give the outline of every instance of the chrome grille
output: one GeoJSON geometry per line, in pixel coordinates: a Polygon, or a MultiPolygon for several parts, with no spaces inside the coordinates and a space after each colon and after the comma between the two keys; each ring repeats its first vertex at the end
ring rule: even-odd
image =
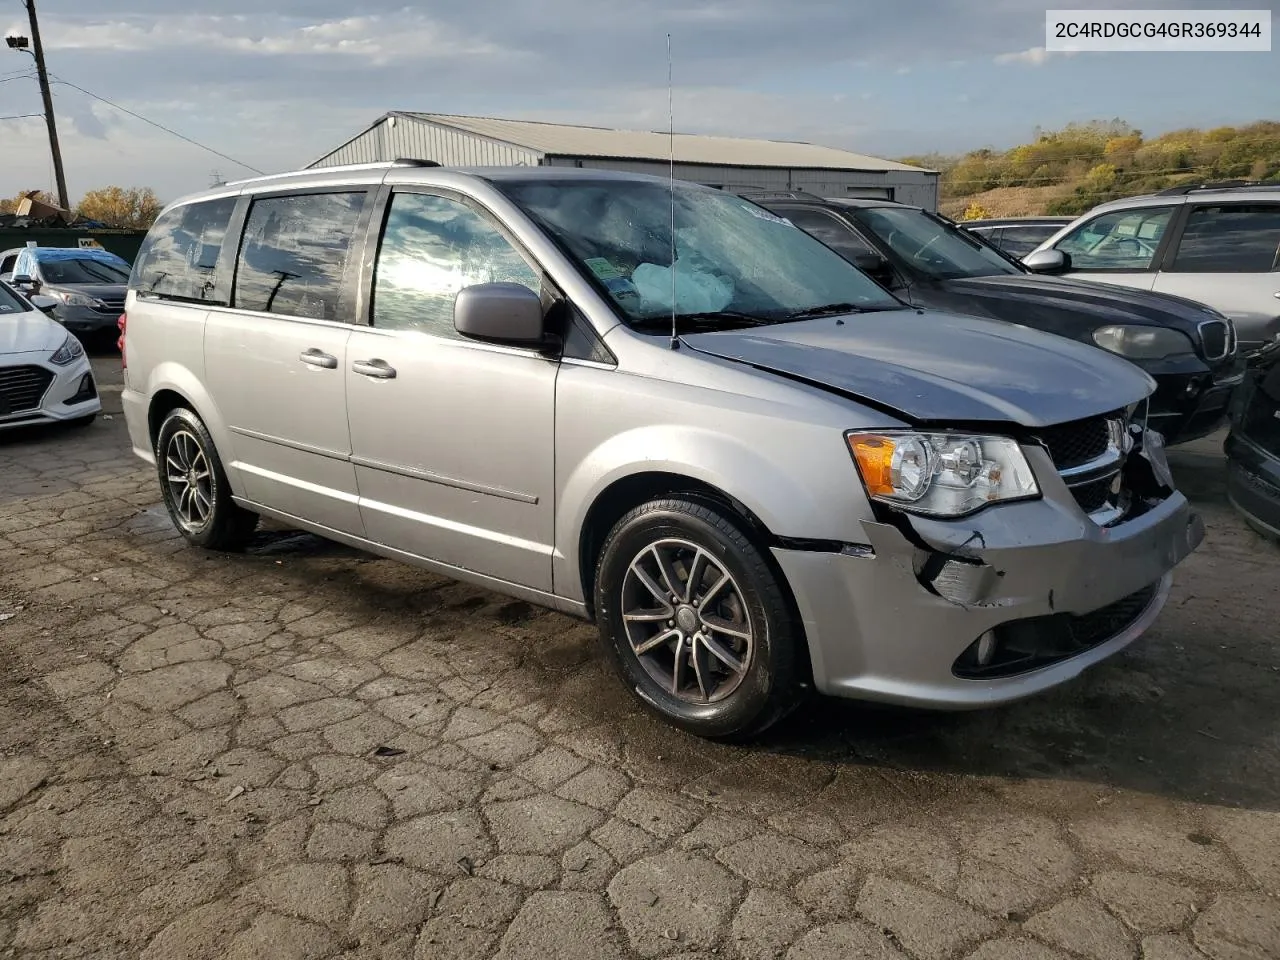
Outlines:
{"type": "Polygon", "coordinates": [[[1212,361],[1223,359],[1231,353],[1234,347],[1231,325],[1221,320],[1209,320],[1201,323],[1198,328],[1202,347],[1205,358],[1212,361]]]}
{"type": "Polygon", "coordinates": [[[1118,411],[1107,415],[1039,429],[1035,436],[1045,447],[1076,502],[1084,512],[1100,525],[1107,525],[1121,518],[1127,510],[1128,498],[1119,480],[1125,457],[1132,445],[1125,414],[1118,411]]]}
{"type": "Polygon", "coordinates": [[[1098,417],[1044,428],[1038,431],[1038,437],[1046,447],[1055,465],[1060,471],[1080,466],[1096,459],[1107,451],[1109,440],[1107,417],[1098,417]]]}
{"type": "Polygon", "coordinates": [[[1070,488],[1073,495],[1077,502],[1085,512],[1090,514],[1102,510],[1108,506],[1112,491],[1113,476],[1105,476],[1099,479],[1087,481],[1070,488]]]}
{"type": "Polygon", "coordinates": [[[0,417],[26,412],[38,409],[44,394],[54,379],[53,373],[39,366],[15,366],[13,367],[0,367],[0,417]]]}

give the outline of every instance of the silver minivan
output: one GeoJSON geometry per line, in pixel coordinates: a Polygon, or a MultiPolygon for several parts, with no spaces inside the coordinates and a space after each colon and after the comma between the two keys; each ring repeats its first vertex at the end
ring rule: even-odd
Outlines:
{"type": "Polygon", "coordinates": [[[1201,542],[1204,526],[1174,486],[1158,435],[1144,425],[1151,378],[1126,361],[1087,346],[1007,323],[919,311],[900,302],[819,241],[748,200],[708,188],[650,177],[576,169],[443,169],[418,160],[289,174],[228,185],[172,204],[153,226],[135,264],[121,329],[126,376],[123,403],[135,452],[156,465],[165,505],[190,543],[219,550],[244,547],[261,515],[596,622],[608,657],[640,700],[680,727],[707,737],[749,737],[784,715],[810,687],[827,694],[939,708],[986,706],[1042,692],[1127,646],[1152,624],[1169,594],[1172,569],[1201,542]]]}

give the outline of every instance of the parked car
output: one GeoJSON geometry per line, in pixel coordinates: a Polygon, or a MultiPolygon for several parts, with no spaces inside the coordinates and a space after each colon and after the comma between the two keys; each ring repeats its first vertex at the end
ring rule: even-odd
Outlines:
{"type": "Polygon", "coordinates": [[[1234,319],[1243,353],[1251,353],[1280,336],[1280,184],[1265,185],[1176,187],[1157,194],[1124,199],[1095,207],[1022,259],[1025,265],[1036,272],[1066,274],[1078,279],[1174,294],[1204,302],[1234,319]]]}
{"type": "Polygon", "coordinates": [[[1149,373],[1158,385],[1149,412],[1151,425],[1162,432],[1168,445],[1185,442],[1211,433],[1225,423],[1229,401],[1242,376],[1242,360],[1237,356],[1231,322],[1213,309],[1175,297],[1110,288],[1059,278],[1035,276],[1021,265],[948,222],[917,207],[877,200],[841,199],[829,200],[793,194],[777,199],[762,195],[757,200],[796,224],[869,273],[902,299],[921,308],[1006,320],[1094,345],[1125,357],[1149,373]]]}
{"type": "Polygon", "coordinates": [[[13,248],[0,252],[0,282],[11,283],[13,275],[13,270],[19,256],[24,248],[20,247],[18,248],[13,248]]]}
{"type": "Polygon", "coordinates": [[[1280,540],[1280,340],[1251,356],[1245,382],[1233,406],[1232,427],[1225,445],[1228,462],[1228,496],[1233,505],[1255,529],[1267,536],[1280,540]]]}
{"type": "Polygon", "coordinates": [[[454,170],[401,161],[262,178],[199,194],[166,209],[150,232],[134,267],[122,329],[125,414],[134,451],[155,464],[169,516],[189,543],[219,549],[245,545],[261,515],[597,622],[607,655],[637,698],[671,722],[705,737],[749,736],[784,715],[809,685],[827,694],[947,708],[980,707],[1028,696],[1063,682],[1133,642],[1165,605],[1173,567],[1201,542],[1204,526],[1172,481],[1157,433],[1145,430],[1145,404],[1154,384],[1140,369],[1106,352],[1010,324],[910,310],[825,246],[763,208],[727,192],[653,177],[570,168],[454,170]]]}
{"type": "Polygon", "coordinates": [[[1043,242],[1060,231],[1062,227],[1072,222],[1074,217],[1038,217],[1008,218],[992,218],[957,222],[958,226],[977,235],[1015,260],[1034,250],[1043,242]]]}
{"type": "Polygon", "coordinates": [[[22,292],[47,296],[58,302],[52,315],[70,331],[89,336],[113,332],[123,308],[130,266],[123,258],[98,248],[58,247],[25,247],[18,253],[11,285],[22,292]]]}
{"type": "Polygon", "coordinates": [[[57,303],[50,298],[38,296],[28,299],[8,285],[0,282],[0,430],[43,423],[65,423],[88,426],[102,409],[95,381],[83,347],[75,336],[45,314],[57,303]]]}

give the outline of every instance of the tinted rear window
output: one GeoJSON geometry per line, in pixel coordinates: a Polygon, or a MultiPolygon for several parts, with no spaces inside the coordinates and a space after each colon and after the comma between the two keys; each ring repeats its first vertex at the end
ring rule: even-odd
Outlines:
{"type": "Polygon", "coordinates": [[[237,198],[228,197],[183,205],[167,212],[154,224],[141,248],[129,284],[142,294],[170,299],[225,305],[227,299],[217,283],[216,270],[221,248],[237,198]]]}
{"type": "Polygon", "coordinates": [[[339,305],[348,256],[366,194],[361,192],[279,196],[256,200],[249,212],[236,271],[234,306],[241,309],[331,321],[342,319],[339,305]]]}
{"type": "Polygon", "coordinates": [[[1280,269],[1280,204],[1260,205],[1233,204],[1229,205],[1196,207],[1191,210],[1173,266],[1174,271],[1185,272],[1264,273],[1280,269]]]}

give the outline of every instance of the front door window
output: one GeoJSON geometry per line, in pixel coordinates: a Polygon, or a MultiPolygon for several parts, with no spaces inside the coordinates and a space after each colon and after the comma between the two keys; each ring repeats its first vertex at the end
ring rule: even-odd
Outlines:
{"type": "Polygon", "coordinates": [[[1145,271],[1151,269],[1156,254],[1173,213],[1173,207],[1144,207],[1104,214],[1085,223],[1056,244],[1056,249],[1070,256],[1072,269],[1083,270],[1145,271]]]}

